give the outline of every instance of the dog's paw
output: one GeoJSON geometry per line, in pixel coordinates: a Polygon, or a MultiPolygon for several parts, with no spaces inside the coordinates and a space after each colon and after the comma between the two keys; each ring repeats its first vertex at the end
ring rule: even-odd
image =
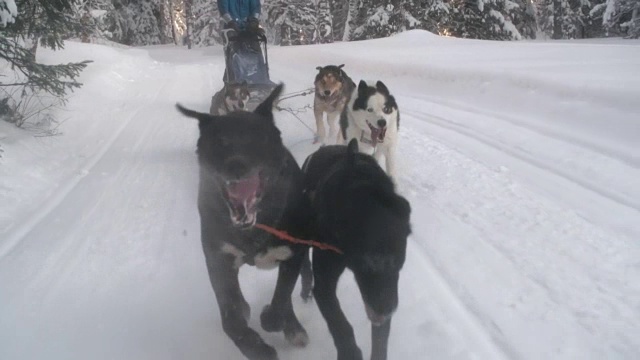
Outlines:
{"type": "Polygon", "coordinates": [[[304,303],[309,303],[313,298],[312,290],[309,290],[307,291],[303,289],[300,294],[300,296],[302,299],[304,303]]]}
{"type": "Polygon", "coordinates": [[[270,332],[278,332],[283,330],[285,324],[283,315],[272,310],[270,306],[266,305],[263,309],[260,318],[262,327],[265,331],[270,332]]]}
{"type": "Polygon", "coordinates": [[[363,360],[363,356],[361,351],[356,345],[355,348],[347,350],[339,351],[338,352],[337,360],[363,360]]]}
{"type": "Polygon", "coordinates": [[[249,359],[254,360],[279,360],[279,358],[276,350],[272,347],[266,344],[262,344],[259,348],[256,349],[255,353],[248,356],[249,359]]]}
{"type": "Polygon", "coordinates": [[[285,330],[285,337],[288,342],[294,346],[299,347],[306,347],[309,343],[309,337],[306,331],[302,328],[291,331],[292,332],[285,330]]]}

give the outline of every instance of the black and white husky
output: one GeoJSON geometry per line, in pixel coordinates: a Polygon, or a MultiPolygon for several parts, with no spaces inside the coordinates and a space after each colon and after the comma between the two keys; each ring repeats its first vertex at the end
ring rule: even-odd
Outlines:
{"type": "Polygon", "coordinates": [[[374,83],[361,80],[357,88],[353,91],[350,101],[341,113],[340,124],[343,140],[347,143],[352,139],[357,139],[360,151],[374,156],[380,164],[383,155],[385,160],[386,173],[396,181],[396,168],[395,157],[400,119],[398,105],[383,82],[379,81],[374,83]]]}

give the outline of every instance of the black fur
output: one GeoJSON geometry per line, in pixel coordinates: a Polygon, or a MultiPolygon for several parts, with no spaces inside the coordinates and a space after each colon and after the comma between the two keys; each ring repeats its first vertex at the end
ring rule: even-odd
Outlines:
{"type": "Polygon", "coordinates": [[[303,195],[303,174],[290,152],[283,146],[279,130],[275,126],[272,111],[273,103],[282,90],[281,84],[273,92],[253,113],[245,112],[233,113],[227,116],[214,116],[189,110],[177,105],[178,109],[185,115],[199,119],[200,135],[197,145],[197,151],[200,168],[200,179],[198,205],[201,221],[201,237],[207,268],[219,308],[223,329],[248,359],[273,360],[278,358],[275,349],[264,342],[258,334],[246,325],[251,311],[241,292],[238,280],[238,260],[252,265],[256,255],[264,254],[268,249],[279,246],[289,246],[293,254],[289,259],[280,262],[277,283],[271,303],[261,313],[261,326],[268,331],[283,331],[288,340],[302,346],[306,345],[306,333],[293,312],[291,296],[304,257],[308,250],[306,246],[293,245],[278,239],[255,227],[240,227],[231,221],[230,212],[225,195],[227,181],[241,179],[259,168],[262,189],[257,212],[257,222],[285,231],[294,236],[305,239],[315,237],[309,231],[312,219],[312,212],[308,198],[303,195]],[[222,248],[231,245],[246,255],[239,259],[222,248]]]}
{"type": "Polygon", "coordinates": [[[395,193],[393,183],[373,157],[358,152],[357,140],[352,140],[348,146],[325,146],[307,158],[303,167],[305,175],[305,191],[311,199],[316,215],[317,240],[340,248],[345,253],[341,255],[330,251],[313,249],[314,297],[334,339],[339,359],[361,360],[362,354],[355,341],[353,329],[340,308],[336,293],[337,283],[345,268],[349,268],[354,274],[366,307],[373,310],[371,317],[373,343],[371,359],[379,360],[386,359],[386,351],[390,327],[390,318],[398,303],[398,285],[399,273],[405,261],[407,238],[410,233],[410,205],[405,199],[395,193]],[[373,325],[374,320],[380,324],[373,325]]]}

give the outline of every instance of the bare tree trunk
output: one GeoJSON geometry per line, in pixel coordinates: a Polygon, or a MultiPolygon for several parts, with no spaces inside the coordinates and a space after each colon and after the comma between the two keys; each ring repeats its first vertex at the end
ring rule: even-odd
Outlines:
{"type": "Polygon", "coordinates": [[[184,0],[185,12],[186,34],[186,40],[188,48],[189,49],[191,49],[192,45],[191,33],[192,11],[192,0],[184,0]]]}
{"type": "Polygon", "coordinates": [[[176,45],[180,45],[179,42],[179,37],[176,30],[176,22],[174,5],[173,0],[166,0],[167,4],[164,5],[168,7],[168,9],[171,23],[172,35],[174,42],[176,45]]]}
{"type": "Polygon", "coordinates": [[[563,38],[562,29],[562,4],[561,0],[553,0],[553,23],[554,21],[553,28],[553,32],[552,39],[559,39],[563,38]]]}

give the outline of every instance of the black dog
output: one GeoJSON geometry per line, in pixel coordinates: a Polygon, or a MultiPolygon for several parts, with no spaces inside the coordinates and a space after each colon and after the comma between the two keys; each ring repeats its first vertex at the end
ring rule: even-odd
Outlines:
{"type": "MultiPolygon", "coordinates": [[[[372,350],[371,359],[380,360],[386,359],[391,317],[398,304],[398,287],[399,273],[405,261],[407,238],[411,232],[409,220],[411,211],[409,203],[402,197],[395,193],[392,181],[373,157],[358,152],[357,140],[353,139],[347,146],[327,146],[320,149],[306,159],[303,169],[305,176],[305,191],[310,198],[316,214],[317,241],[337,247],[343,251],[342,255],[330,251],[314,249],[312,266],[314,281],[313,294],[334,340],[339,360],[362,360],[362,354],[355,341],[353,329],[341,309],[336,294],[337,281],[347,267],[353,272],[365,304],[366,312],[372,324],[372,350]]],[[[303,272],[303,283],[310,283],[303,272]]]]}
{"type": "Polygon", "coordinates": [[[185,115],[199,119],[200,136],[197,146],[200,174],[198,205],[201,221],[201,237],[209,275],[219,307],[223,329],[248,359],[278,359],[277,352],[247,325],[251,309],[241,293],[238,278],[238,268],[245,263],[262,268],[280,267],[272,303],[261,312],[261,326],[267,331],[282,331],[289,342],[297,346],[305,346],[308,342],[308,335],[293,312],[291,296],[304,257],[309,248],[285,242],[267,232],[260,226],[265,225],[303,239],[315,237],[308,231],[313,220],[309,199],[303,194],[303,175],[294,158],[282,143],[280,132],[275,125],[272,110],[273,103],[282,90],[280,84],[253,113],[237,112],[224,116],[214,116],[189,110],[177,105],[178,109],[185,115]]]}

